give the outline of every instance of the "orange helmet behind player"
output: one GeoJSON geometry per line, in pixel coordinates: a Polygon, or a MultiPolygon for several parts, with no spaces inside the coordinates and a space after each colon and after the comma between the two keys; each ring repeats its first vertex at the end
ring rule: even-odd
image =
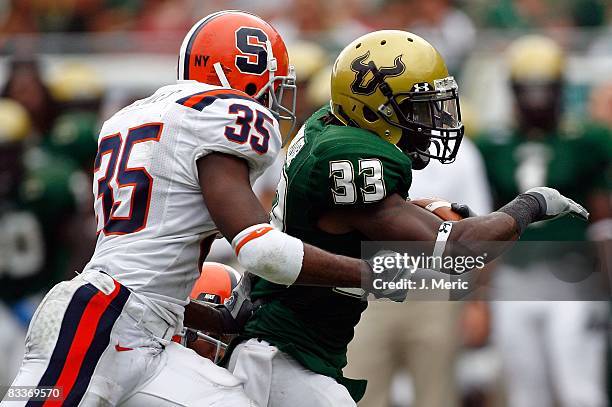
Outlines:
{"type": "Polygon", "coordinates": [[[295,121],[295,72],[289,61],[286,46],[279,33],[269,24],[255,15],[243,11],[227,10],[211,14],[196,23],[187,34],[180,49],[178,64],[178,80],[194,80],[208,84],[229,87],[242,91],[253,97],[269,108],[280,119],[295,121]],[[288,107],[282,104],[288,98],[288,107]]]}
{"type": "MultiPolygon", "coordinates": [[[[205,302],[215,305],[223,304],[231,295],[233,290],[241,279],[241,275],[236,270],[229,266],[220,263],[212,262],[204,262],[201,269],[201,273],[192,290],[190,296],[191,299],[205,302]]],[[[230,336],[225,336],[220,339],[212,336],[204,332],[196,331],[186,327],[183,337],[183,344],[192,349],[202,356],[211,359],[215,363],[222,357],[227,346],[223,339],[227,340],[230,336]]]]}
{"type": "Polygon", "coordinates": [[[190,298],[218,304],[222,304],[225,300],[231,296],[233,290],[240,280],[241,276],[236,270],[231,267],[220,263],[212,262],[204,262],[202,266],[201,273],[190,294],[190,298]]]}

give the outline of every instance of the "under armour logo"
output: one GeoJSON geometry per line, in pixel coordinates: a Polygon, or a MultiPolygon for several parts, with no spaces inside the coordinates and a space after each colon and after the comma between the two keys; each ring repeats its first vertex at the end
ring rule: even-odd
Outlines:
{"type": "Polygon", "coordinates": [[[451,225],[449,222],[444,222],[440,225],[439,232],[440,233],[448,233],[451,225]]]}
{"type": "Polygon", "coordinates": [[[355,59],[351,64],[351,68],[356,74],[354,81],[351,84],[351,88],[354,93],[365,95],[370,95],[383,83],[386,77],[400,76],[405,70],[405,64],[401,61],[402,55],[397,56],[394,61],[394,65],[390,67],[377,67],[373,61],[365,63],[363,62],[369,57],[370,53],[369,50],[367,53],[355,59]]]}
{"type": "Polygon", "coordinates": [[[415,83],[412,88],[412,91],[415,92],[426,92],[431,90],[429,83],[425,82],[420,82],[422,83],[415,83]]]}

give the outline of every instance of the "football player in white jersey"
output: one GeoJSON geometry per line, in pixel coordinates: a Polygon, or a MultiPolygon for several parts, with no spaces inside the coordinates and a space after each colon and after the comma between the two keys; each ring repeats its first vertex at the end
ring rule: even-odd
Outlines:
{"type": "Polygon", "coordinates": [[[282,106],[288,92],[295,91],[294,76],[282,38],[269,24],[254,15],[236,11],[223,11],[209,15],[194,25],[181,46],[178,64],[178,83],[161,88],[152,95],[121,110],[104,123],[100,132],[93,187],[98,239],[93,257],[79,276],[55,286],[44,299],[31,322],[26,341],[26,354],[13,386],[54,387],[62,392],[55,400],[30,398],[16,401],[5,400],[1,405],[37,405],[45,402],[67,405],[183,405],[230,406],[252,405],[243,392],[241,382],[224,369],[169,340],[181,330],[185,305],[207,250],[218,231],[231,241],[240,263],[251,272],[276,283],[360,287],[362,278],[371,278],[371,270],[365,261],[328,254],[269,226],[268,215],[252,192],[251,183],[273,162],[282,147],[278,119],[294,119],[293,107],[282,106]]]}

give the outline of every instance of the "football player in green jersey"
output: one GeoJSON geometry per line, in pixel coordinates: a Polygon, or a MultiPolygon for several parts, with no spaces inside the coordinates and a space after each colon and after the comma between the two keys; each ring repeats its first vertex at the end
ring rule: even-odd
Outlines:
{"type": "MultiPolygon", "coordinates": [[[[529,35],[518,39],[510,45],[507,56],[512,91],[516,104],[516,124],[513,129],[480,136],[476,142],[486,158],[487,173],[497,204],[535,186],[550,186],[575,199],[586,202],[591,213],[591,225],[570,217],[529,227],[521,239],[533,241],[576,241],[609,239],[612,231],[610,206],[612,138],[609,130],[591,123],[575,123],[570,127],[564,119],[565,68],[566,58],[562,48],[550,38],[537,35],[529,35]]],[[[496,301],[491,304],[494,338],[501,352],[510,407],[528,405],[552,405],[555,398],[561,405],[604,406],[604,360],[606,315],[608,311],[605,303],[580,300],[580,291],[559,280],[558,276],[566,272],[588,274],[590,270],[583,244],[577,244],[582,250],[570,249],[567,243],[557,245],[534,243],[515,261],[499,264],[493,285],[519,292],[555,293],[557,301],[496,301]],[[540,321],[541,329],[533,329],[533,321],[540,321]],[[516,359],[516,349],[520,349],[522,357],[516,359]],[[543,353],[541,345],[544,341],[548,345],[543,353]]]]}
{"type": "MultiPolygon", "coordinates": [[[[463,241],[515,241],[529,223],[570,213],[587,219],[588,212],[553,189],[537,188],[520,195],[497,212],[448,224],[406,200],[412,177],[411,171],[424,168],[432,158],[444,163],[454,161],[463,135],[456,82],[448,73],[442,57],[428,42],[413,34],[401,31],[378,31],[359,38],[345,48],[335,62],[331,78],[332,102],[310,117],[289,146],[272,216],[274,226],[304,241],[338,254],[359,258],[361,240],[426,241],[432,251],[436,240],[463,241]]],[[[346,364],[346,348],[353,335],[353,329],[368,304],[353,291],[336,288],[275,284],[260,278],[254,278],[251,299],[262,304],[247,323],[239,341],[234,341],[228,368],[244,380],[247,394],[262,406],[353,406],[365,392],[365,382],[343,378],[342,369],[346,364]]]]}
{"type": "Polygon", "coordinates": [[[71,221],[87,189],[88,179],[70,158],[62,156],[40,145],[27,147],[31,137],[28,112],[18,103],[9,99],[0,99],[0,301],[12,304],[33,294],[45,291],[67,275],[72,259],[70,239],[84,239],[71,231],[71,221]]]}
{"type": "Polygon", "coordinates": [[[44,292],[67,274],[72,249],[67,240],[69,231],[74,231],[69,221],[75,212],[76,200],[73,187],[77,184],[79,175],[84,178],[81,183],[87,186],[87,179],[68,158],[59,158],[40,149],[25,149],[32,133],[29,115],[22,105],[10,99],[0,99],[0,328],[0,367],[0,383],[11,383],[21,362],[15,359],[23,356],[23,338],[30,319],[44,292]]]}

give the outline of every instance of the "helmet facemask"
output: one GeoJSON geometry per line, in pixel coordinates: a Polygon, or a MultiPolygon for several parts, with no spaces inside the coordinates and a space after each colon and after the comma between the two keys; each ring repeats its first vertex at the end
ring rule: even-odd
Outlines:
{"type": "Polygon", "coordinates": [[[442,79],[434,80],[434,90],[423,90],[419,89],[420,84],[414,84],[413,91],[394,93],[386,81],[381,84],[380,89],[388,100],[378,108],[379,116],[388,123],[402,130],[402,137],[396,145],[409,156],[413,163],[413,169],[423,169],[432,158],[437,160],[444,164],[452,163],[455,159],[464,133],[464,127],[461,121],[457,84],[452,76],[442,79]]]}
{"type": "MultiPolygon", "coordinates": [[[[182,345],[192,349],[197,352],[201,356],[206,357],[216,364],[222,359],[228,346],[227,343],[203,332],[188,328],[184,328],[184,331],[182,335],[182,345]]],[[[229,335],[225,335],[228,337],[229,340],[229,335]]]]}
{"type": "Polygon", "coordinates": [[[273,54],[272,47],[269,39],[266,44],[268,59],[267,66],[267,70],[269,74],[269,80],[253,97],[258,100],[267,107],[273,113],[277,120],[288,120],[291,124],[289,130],[283,139],[282,146],[284,146],[293,132],[296,121],[296,114],[295,116],[297,94],[296,75],[294,67],[290,64],[287,75],[281,76],[276,76],[277,66],[277,61],[273,54]]]}
{"type": "MultiPolygon", "coordinates": [[[[188,327],[183,327],[183,331],[180,335],[182,345],[193,350],[201,356],[209,359],[217,364],[224,356],[229,343],[237,335],[231,334],[218,335],[208,332],[203,332],[199,330],[188,327]]],[[[191,301],[214,308],[220,305],[221,301],[221,296],[214,294],[203,294],[199,296],[197,300],[191,299],[191,301]]]]}

